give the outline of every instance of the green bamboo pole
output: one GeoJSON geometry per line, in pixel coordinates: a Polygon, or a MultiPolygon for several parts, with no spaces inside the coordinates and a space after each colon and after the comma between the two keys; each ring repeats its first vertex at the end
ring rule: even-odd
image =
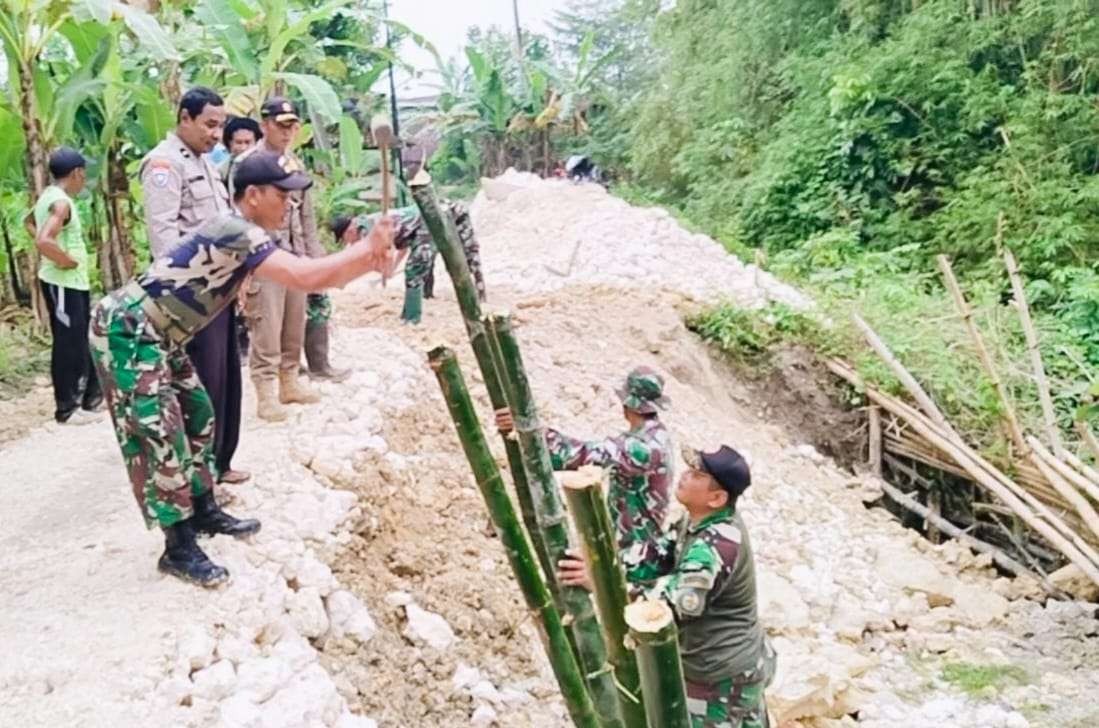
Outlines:
{"type": "MultiPolygon", "coordinates": [[[[483,325],[479,299],[461,244],[448,216],[442,213],[432,185],[411,185],[412,195],[444,261],[454,286],[473,352],[482,374],[491,405],[495,411],[508,406],[502,371],[495,365],[491,343],[483,325]]],[[[536,522],[534,506],[519,444],[516,439],[501,432],[516,494],[528,535],[542,566],[545,578],[556,601],[558,592],[555,565],[550,559],[536,522]]]]}
{"type": "Polygon", "coordinates": [[[562,474],[561,481],[573,521],[582,543],[586,561],[591,573],[595,599],[607,647],[609,661],[614,668],[619,689],[618,703],[626,728],[643,728],[647,725],[644,705],[641,701],[640,679],[635,653],[626,646],[627,627],[624,614],[628,599],[625,575],[619,559],[615,530],[609,515],[602,489],[603,473],[601,468],[586,465],[575,472],[562,474]]]}
{"type": "MultiPolygon", "coordinates": [[[[543,430],[538,420],[536,408],[517,342],[511,330],[510,317],[504,313],[485,316],[484,322],[503,365],[501,377],[508,386],[507,395],[529,481],[535,500],[535,511],[550,560],[554,564],[566,557],[570,547],[568,527],[543,430]]],[[[603,726],[607,728],[620,728],[624,725],[618,709],[618,694],[599,623],[589,593],[581,587],[559,586],[560,599],[572,620],[570,625],[580,660],[587,674],[589,687],[603,726]]]]}
{"type": "Polygon", "coordinates": [[[505,488],[503,479],[485,439],[454,353],[446,347],[439,347],[429,352],[429,364],[435,373],[464,450],[528,607],[542,627],[541,634],[545,648],[574,724],[579,728],[601,728],[591,697],[587,692],[585,677],[578,664],[561,618],[505,488]]]}
{"type": "Polygon", "coordinates": [[[687,707],[685,685],[679,651],[676,627],[671,609],[662,601],[643,601],[634,602],[625,609],[624,617],[629,629],[629,635],[635,646],[649,728],[690,728],[691,723],[687,707]]]}

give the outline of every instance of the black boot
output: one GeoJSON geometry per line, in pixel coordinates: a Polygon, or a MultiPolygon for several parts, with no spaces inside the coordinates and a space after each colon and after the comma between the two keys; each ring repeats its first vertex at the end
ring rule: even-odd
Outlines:
{"type": "Polygon", "coordinates": [[[435,281],[434,276],[434,256],[432,256],[432,264],[424,278],[423,291],[423,299],[434,299],[434,285],[435,281]]]}
{"type": "Polygon", "coordinates": [[[329,323],[307,324],[304,345],[309,375],[312,379],[332,381],[337,383],[345,381],[350,375],[351,371],[347,369],[334,369],[329,362],[329,323]]]}
{"type": "Polygon", "coordinates": [[[259,531],[262,524],[257,520],[253,519],[238,519],[221,510],[214,498],[213,489],[193,498],[194,514],[192,520],[194,524],[194,530],[199,533],[209,535],[224,534],[239,538],[251,535],[259,531]]]}
{"type": "Polygon", "coordinates": [[[214,587],[229,580],[229,574],[226,569],[213,563],[197,544],[194,525],[192,518],[177,523],[164,529],[166,546],[164,554],[159,558],[158,569],[162,572],[205,587],[214,587]]]}

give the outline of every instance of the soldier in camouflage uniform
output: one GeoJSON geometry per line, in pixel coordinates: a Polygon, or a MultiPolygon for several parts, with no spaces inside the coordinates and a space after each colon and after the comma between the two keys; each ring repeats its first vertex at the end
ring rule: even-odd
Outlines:
{"type": "MultiPolygon", "coordinates": [[[[669,490],[673,476],[673,454],[670,434],[659,418],[659,409],[668,406],[668,398],[663,395],[663,379],[653,368],[641,366],[630,372],[624,385],[616,391],[623,404],[623,413],[631,429],[620,435],[590,442],[572,437],[547,427],[546,436],[553,466],[556,470],[573,470],[586,465],[598,465],[609,469],[608,507],[616,526],[619,550],[629,583],[637,586],[650,582],[662,573],[671,545],[666,535],[669,506],[669,490]]],[[[497,414],[497,425],[504,433],[512,429],[510,413],[502,411],[497,414]]]]}
{"type": "Polygon", "coordinates": [[[751,482],[749,467],[741,455],[727,445],[711,454],[685,448],[683,457],[689,468],[680,479],[675,495],[688,512],[678,527],[674,560],[669,571],[645,591],[648,599],[665,599],[676,615],[692,728],[768,728],[768,718],[763,693],[774,672],[774,654],[764,636],[758,619],[754,561],[747,530],[735,503],[751,482]]]}
{"type": "Polygon", "coordinates": [[[317,289],[342,285],[367,272],[384,268],[389,258],[389,226],[380,226],[369,245],[324,258],[304,259],[279,249],[271,234],[282,225],[291,191],[305,190],[311,183],[303,174],[289,170],[284,157],[258,152],[239,165],[235,174],[237,211],[225,211],[210,219],[152,263],[147,272],[97,304],[89,339],[133,490],[148,527],[159,526],[165,531],[166,548],[157,565],[163,572],[210,587],[225,581],[229,572],[210,561],[194,540],[199,533],[247,536],[259,530],[259,521],[236,519],[221,510],[214,498],[215,462],[213,447],[214,413],[211,402],[183,347],[234,301],[245,278],[251,274],[286,285],[317,289]]]}
{"type": "MultiPolygon", "coordinates": [[[[389,213],[397,229],[394,245],[399,255],[394,267],[407,256],[405,264],[405,300],[401,316],[402,321],[416,325],[421,321],[423,297],[427,297],[427,285],[433,282],[433,271],[437,250],[433,239],[415,206],[392,209],[389,213]]],[[[480,262],[479,249],[468,210],[461,202],[443,201],[442,208],[450,217],[457,231],[481,301],[485,301],[485,286],[480,262]]],[[[356,217],[342,216],[332,221],[331,227],[336,239],[350,245],[367,233],[380,217],[380,212],[356,217]]]]}

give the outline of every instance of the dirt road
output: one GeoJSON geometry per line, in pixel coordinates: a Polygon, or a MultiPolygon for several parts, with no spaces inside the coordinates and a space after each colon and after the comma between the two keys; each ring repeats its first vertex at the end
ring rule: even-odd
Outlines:
{"type": "MultiPolygon", "coordinates": [[[[252,484],[237,488],[230,511],[258,515],[265,527],[252,544],[213,539],[208,550],[234,573],[231,586],[206,593],[156,574],[160,539],[140,525],[107,420],[81,427],[44,426],[0,446],[0,468],[5,488],[0,524],[0,726],[311,726],[564,726],[563,709],[453,434],[423,353],[440,342],[456,347],[486,422],[490,419],[450,290],[443,284],[419,328],[399,326],[400,291],[365,282],[338,294],[334,359],[357,370],[344,385],[325,385],[322,405],[295,408],[292,421],[275,427],[247,418],[238,465],[257,474],[252,484]]],[[[1093,726],[1099,718],[1087,696],[1099,689],[1094,605],[1040,604],[962,548],[931,546],[864,501],[875,498],[873,482],[853,477],[808,448],[798,433],[764,422],[762,403],[682,327],[678,306],[721,287],[745,303],[795,294],[655,213],[631,208],[595,190],[515,178],[474,207],[493,305],[512,309],[543,419],[577,435],[608,433],[623,425],[612,388],[631,366],[648,363],[666,374],[673,406],[667,417],[678,442],[734,444],[752,459],[754,482],[743,508],[757,550],[764,621],[779,648],[781,671],[771,691],[772,708],[791,725],[926,726],[1093,726]]]]}

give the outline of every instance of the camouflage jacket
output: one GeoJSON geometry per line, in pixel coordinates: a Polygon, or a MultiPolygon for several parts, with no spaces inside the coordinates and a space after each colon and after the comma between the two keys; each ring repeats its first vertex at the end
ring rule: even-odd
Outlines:
{"type": "Polygon", "coordinates": [[[239,216],[236,212],[223,212],[202,224],[163,256],[156,259],[136,282],[156,305],[171,330],[162,331],[178,343],[187,340],[204,327],[223,309],[232,303],[244,278],[277,249],[276,241],[263,229],[239,216]]]}
{"type": "Polygon", "coordinates": [[[685,516],[677,528],[674,564],[645,593],[649,599],[664,599],[675,613],[680,630],[680,650],[686,678],[694,682],[711,683],[728,678],[750,680],[763,669],[764,657],[763,633],[758,620],[754,561],[749,537],[741,516],[731,508],[725,507],[694,524],[685,516]]]}
{"type": "MultiPolygon", "coordinates": [[[[395,224],[394,239],[394,247],[399,250],[409,247],[417,238],[430,237],[420,215],[417,207],[413,206],[397,208],[391,209],[388,214],[395,224]]],[[[358,228],[363,236],[367,235],[381,217],[381,213],[359,214],[353,222],[358,228]]]]}
{"type": "Polygon", "coordinates": [[[658,419],[649,419],[633,431],[598,441],[585,441],[569,437],[552,428],[547,429],[546,435],[553,466],[556,470],[573,470],[585,465],[598,465],[609,469],[608,506],[616,527],[619,548],[628,581],[639,584],[650,581],[663,573],[662,566],[668,559],[671,542],[666,535],[669,506],[669,491],[673,478],[674,461],[670,434],[658,419]]]}

